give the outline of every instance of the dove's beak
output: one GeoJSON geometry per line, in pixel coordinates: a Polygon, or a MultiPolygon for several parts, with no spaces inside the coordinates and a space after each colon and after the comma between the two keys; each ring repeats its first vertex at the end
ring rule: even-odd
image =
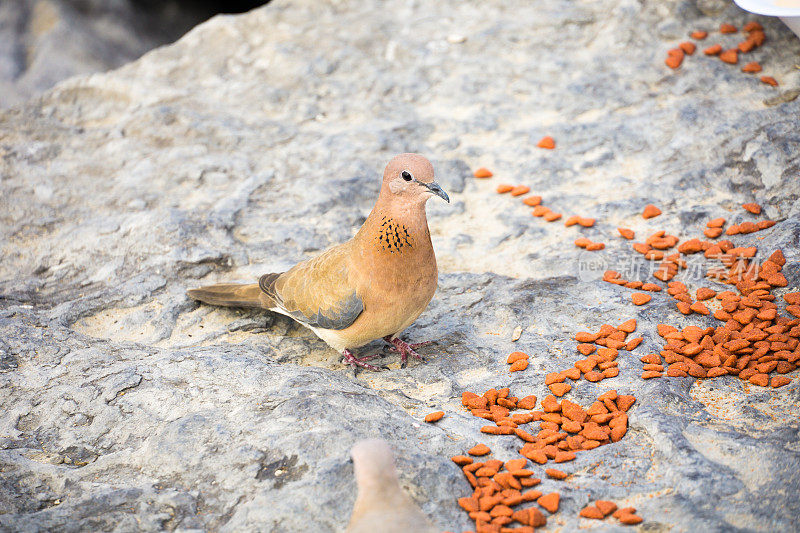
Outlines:
{"type": "Polygon", "coordinates": [[[440,197],[446,201],[446,202],[450,203],[449,197],[445,191],[441,188],[439,184],[435,182],[429,183],[421,183],[426,187],[434,194],[440,197]]]}

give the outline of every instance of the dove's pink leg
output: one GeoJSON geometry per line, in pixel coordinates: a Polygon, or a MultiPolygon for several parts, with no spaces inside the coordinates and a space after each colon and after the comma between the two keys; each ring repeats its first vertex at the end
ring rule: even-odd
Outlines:
{"type": "Polygon", "coordinates": [[[391,336],[387,336],[383,339],[392,345],[391,350],[401,353],[401,364],[405,364],[409,355],[410,355],[419,360],[423,360],[422,356],[421,356],[414,350],[419,347],[428,345],[432,343],[432,341],[428,341],[410,344],[398,338],[392,338],[391,336]]]}
{"type": "Polygon", "coordinates": [[[378,354],[374,355],[366,356],[361,358],[357,358],[346,348],[343,352],[343,363],[375,371],[380,371],[381,369],[373,365],[367,364],[365,361],[378,357],[378,354]]]}

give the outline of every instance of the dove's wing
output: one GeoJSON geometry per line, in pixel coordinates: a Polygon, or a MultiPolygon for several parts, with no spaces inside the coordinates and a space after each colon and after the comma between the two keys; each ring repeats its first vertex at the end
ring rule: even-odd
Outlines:
{"type": "Polygon", "coordinates": [[[314,258],[301,262],[283,274],[266,274],[259,279],[259,287],[276,302],[277,308],[304,325],[316,328],[339,330],[346,329],[357,319],[364,309],[363,301],[357,294],[351,271],[350,261],[351,249],[350,242],[333,247],[314,258]]]}

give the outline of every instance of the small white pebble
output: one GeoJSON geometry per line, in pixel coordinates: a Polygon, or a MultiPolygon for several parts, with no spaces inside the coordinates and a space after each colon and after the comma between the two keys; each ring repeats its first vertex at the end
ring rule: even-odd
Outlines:
{"type": "Polygon", "coordinates": [[[459,44],[465,42],[467,39],[467,37],[459,34],[451,34],[447,36],[447,41],[452,44],[459,44]]]}

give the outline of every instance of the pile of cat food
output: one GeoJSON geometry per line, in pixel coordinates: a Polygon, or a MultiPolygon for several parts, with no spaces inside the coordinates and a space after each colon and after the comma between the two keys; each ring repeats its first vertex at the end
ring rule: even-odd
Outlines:
{"type": "MultiPolygon", "coordinates": [[[[530,531],[525,529],[546,525],[546,516],[537,507],[517,508],[533,501],[550,515],[558,511],[560,495],[556,491],[546,494],[534,489],[542,480],[528,467],[528,461],[544,466],[549,462],[566,463],[575,459],[576,453],[619,441],[627,433],[628,421],[627,412],[636,401],[632,395],[620,395],[614,389],[601,394],[588,409],[567,399],[558,400],[550,394],[541,401],[540,409],[536,410],[537,399],[534,395],[518,398],[510,395],[510,388],[488,390],[481,395],[469,392],[462,393],[462,403],[475,416],[493,422],[480,429],[485,434],[514,436],[523,442],[519,452],[522,457],[505,461],[497,459],[475,459],[488,456],[492,451],[486,444],[477,444],[464,455],[459,455],[451,458],[462,470],[473,491],[471,495],[459,499],[458,503],[475,522],[477,532],[530,531]],[[515,522],[523,526],[514,528],[505,527],[515,522]],[[538,423],[538,432],[528,425],[538,423]]],[[[550,479],[565,480],[571,475],[557,468],[546,468],[545,473],[550,479]]],[[[638,523],[643,520],[628,508],[619,520],[623,523],[638,523]]]]}
{"type": "MultiPolygon", "coordinates": [[[[640,359],[645,363],[641,377],[647,380],[664,376],[710,378],[727,375],[736,375],[754,385],[780,387],[790,383],[791,379],[782,375],[795,370],[800,362],[800,293],[794,291],[783,296],[787,316],[781,316],[773,290],[787,286],[788,282],[781,271],[786,261],[781,251],[777,250],[761,263],[756,261],[757,247],[737,247],[729,240],[711,241],[694,238],[681,243],[677,237],[658,231],[649,237],[645,243],[634,243],[632,248],[651,261],[663,261],[652,276],[668,283],[667,293],[675,300],[678,311],[685,315],[712,315],[723,325],[706,327],[690,326],[681,329],[665,324],[658,325],[658,333],[667,341],[659,354],[648,354],[640,359]],[[684,282],[671,281],[687,264],[685,257],[700,253],[712,263],[706,274],[709,278],[731,286],[736,290],[716,291],[708,287],[698,287],[692,296],[684,282]],[[675,248],[678,252],[665,256],[663,250],[675,248]]],[[[775,224],[772,220],[748,221],[724,229],[726,221],[723,217],[708,221],[704,235],[712,239],[725,235],[748,234],[768,228],[775,224]]],[[[605,271],[604,281],[629,288],[661,292],[659,285],[626,280],[616,271],[605,271]]],[[[761,207],[753,202],[742,206],[749,214],[761,215],[761,207]]]]}
{"type": "MultiPolygon", "coordinates": [[[[680,314],[710,316],[724,323],[719,326],[688,326],[681,329],[662,323],[656,329],[665,342],[660,352],[642,356],[642,378],[679,377],[712,378],[732,374],[754,385],[780,387],[792,382],[786,374],[800,367],[800,291],[783,294],[787,316],[782,315],[773,290],[788,286],[782,271],[786,261],[780,249],[761,262],[756,261],[757,247],[737,247],[720,236],[747,234],[767,229],[776,223],[770,220],[753,220],[727,226],[724,218],[710,219],[702,233],[708,241],[697,238],[682,240],[659,229],[645,238],[644,242],[631,242],[632,249],[653,265],[652,276],[667,286],[653,282],[624,279],[619,272],[607,270],[602,280],[632,290],[631,302],[642,306],[657,298],[673,298],[680,314]],[[698,287],[692,295],[685,283],[673,279],[688,268],[687,258],[699,254],[713,263],[706,276],[735,290],[717,291],[708,287],[698,287]]],[[[461,403],[475,416],[490,421],[479,430],[492,438],[512,438],[521,440],[520,457],[504,461],[490,457],[491,447],[478,443],[465,454],[452,457],[474,491],[457,501],[475,523],[476,533],[527,533],[547,524],[547,515],[559,511],[559,492],[544,494],[535,488],[543,477],[534,470],[549,463],[566,464],[575,459],[577,454],[623,439],[628,429],[628,413],[636,398],[611,390],[602,394],[587,408],[564,397],[579,379],[596,382],[619,375],[617,359],[621,351],[633,351],[643,342],[643,337],[627,338],[638,326],[634,318],[615,327],[606,323],[595,332],[576,333],[577,351],[585,357],[569,368],[545,375],[545,383],[551,393],[537,405],[537,396],[513,397],[509,388],[491,389],[480,395],[464,391],[461,403]]],[[[594,520],[614,520],[623,525],[640,524],[643,520],[632,507],[619,508],[614,501],[598,500],[579,511],[579,517],[594,520]]],[[[532,214],[552,222],[563,216],[542,205],[542,196],[533,195],[523,198],[523,204],[534,208],[532,214]]],[[[516,350],[507,357],[510,372],[524,371],[528,366],[529,355],[516,350]]],[[[564,226],[594,227],[596,219],[570,214],[564,226]]],[[[524,185],[500,185],[497,193],[525,196],[531,191],[524,185]]],[[[545,468],[544,475],[553,480],[567,480],[572,475],[560,468],[545,468]]],[[[575,241],[576,246],[589,250],[602,250],[606,245],[582,237],[575,241]]],[[[647,205],[640,215],[647,221],[663,214],[656,205],[647,205]]],[[[749,215],[760,216],[761,207],[753,202],[741,206],[749,215]]],[[[630,242],[637,237],[632,229],[619,227],[619,236],[630,242]]],[[[492,172],[484,168],[474,171],[477,178],[492,178],[492,172]]],[[[441,410],[425,418],[432,423],[444,416],[441,410]]],[[[747,25],[749,36],[758,35],[759,28],[747,25]]]]}

